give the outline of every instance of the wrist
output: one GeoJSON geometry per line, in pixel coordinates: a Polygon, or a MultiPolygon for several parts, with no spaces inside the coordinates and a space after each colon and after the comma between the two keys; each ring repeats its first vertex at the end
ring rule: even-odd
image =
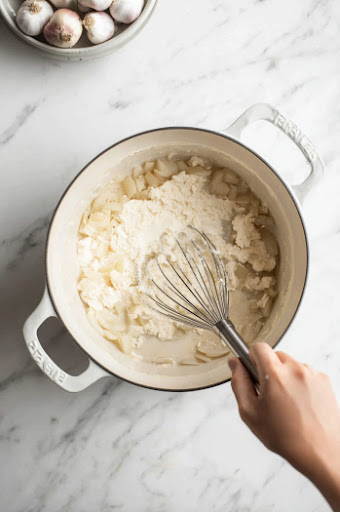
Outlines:
{"type": "Polygon", "coordinates": [[[308,479],[316,486],[330,504],[334,511],[340,512],[340,445],[334,450],[334,445],[332,450],[316,450],[312,457],[310,466],[303,472],[308,479]]]}

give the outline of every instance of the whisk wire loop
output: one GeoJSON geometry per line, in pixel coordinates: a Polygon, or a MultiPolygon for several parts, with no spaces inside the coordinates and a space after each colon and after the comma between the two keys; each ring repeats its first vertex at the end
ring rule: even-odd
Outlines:
{"type": "MultiPolygon", "coordinates": [[[[218,311],[215,306],[209,295],[208,290],[204,282],[204,279],[199,268],[195,259],[189,256],[187,252],[183,248],[179,241],[176,238],[176,241],[181,250],[183,255],[187,262],[194,277],[202,291],[205,297],[216,316],[218,316],[218,311]],[[198,273],[198,277],[193,268],[192,261],[196,268],[196,272],[198,273]]],[[[195,288],[196,295],[202,300],[202,304],[205,309],[208,313],[211,318],[212,316],[212,312],[206,306],[200,294],[199,294],[195,288]]],[[[211,319],[216,323],[216,318],[211,319]]]]}
{"type": "Polygon", "coordinates": [[[221,267],[222,265],[224,267],[223,263],[218,253],[217,252],[215,247],[210,240],[206,237],[205,233],[202,233],[203,237],[211,252],[216,272],[218,286],[219,288],[219,296],[221,300],[222,307],[222,311],[224,311],[224,307],[225,291],[222,284],[223,282],[223,278],[221,272],[221,267]],[[219,259],[217,262],[216,254],[219,259]]]}
{"type": "Polygon", "coordinates": [[[151,303],[143,297],[142,299],[145,304],[151,309],[159,314],[163,315],[177,322],[185,323],[185,324],[202,329],[211,330],[212,327],[205,323],[190,318],[185,315],[179,313],[175,313],[173,309],[162,304],[149,295],[146,291],[144,294],[150,298],[152,302],[151,303]],[[152,303],[157,304],[160,309],[153,306],[152,303]]]}
{"type": "MultiPolygon", "coordinates": [[[[172,291],[175,295],[183,300],[187,305],[192,307],[196,311],[198,316],[203,320],[209,322],[209,317],[206,315],[183,295],[180,290],[175,287],[171,281],[166,275],[164,271],[159,263],[158,257],[155,258],[159,270],[163,276],[169,284],[165,286],[172,291]],[[203,318],[200,317],[203,316],[203,318]]],[[[174,271],[186,288],[201,305],[208,314],[210,312],[205,306],[203,302],[201,302],[182,278],[177,271],[177,269],[173,266],[168,257],[166,257],[167,262],[171,269],[174,271]]],[[[164,291],[157,285],[152,277],[151,278],[152,281],[158,289],[164,293],[164,291]]],[[[182,305],[174,300],[180,307],[182,305]]],[[[169,295],[167,295],[170,300],[173,300],[169,295]]],[[[186,308],[183,308],[187,310],[185,311],[192,312],[186,308]]],[[[195,291],[197,295],[196,289],[194,288],[195,291]]]]}
{"type": "Polygon", "coordinates": [[[198,255],[208,281],[209,286],[205,286],[209,290],[210,288],[210,295],[209,295],[211,303],[214,304],[214,312],[216,313],[216,317],[215,322],[221,317],[222,311],[221,313],[220,303],[216,287],[215,280],[212,273],[211,268],[207,264],[199,248],[192,239],[192,243],[198,255]]]}
{"type": "Polygon", "coordinates": [[[142,283],[141,272],[139,268],[137,276],[144,293],[149,298],[148,305],[151,306],[149,300],[153,303],[152,309],[168,316],[172,314],[172,319],[185,322],[203,328],[204,323],[208,324],[206,328],[211,328],[223,317],[227,307],[228,292],[227,277],[223,262],[215,247],[206,234],[201,232],[196,228],[189,226],[191,230],[198,234],[200,238],[197,242],[189,233],[180,233],[187,239],[184,245],[176,236],[174,240],[182,255],[184,260],[179,263],[173,264],[163,247],[164,264],[161,264],[157,255],[145,263],[144,267],[149,283],[155,288],[151,294],[142,283]],[[156,264],[156,270],[162,280],[160,285],[150,272],[150,264],[153,260],[156,264]],[[207,249],[213,264],[208,264],[202,251],[207,249]],[[182,263],[187,264],[187,272],[183,270],[182,263]],[[199,242],[204,244],[201,251],[199,242]],[[174,283],[175,275],[179,281],[174,283]],[[187,274],[190,269],[190,278],[187,274]],[[168,271],[173,272],[172,276],[168,271]]]}
{"type": "Polygon", "coordinates": [[[192,227],[192,228],[202,235],[208,246],[211,251],[215,266],[218,279],[220,294],[222,305],[223,316],[226,317],[228,316],[229,294],[228,280],[225,266],[220,254],[217,249],[213,242],[209,239],[205,233],[200,233],[196,228],[192,227]],[[218,262],[215,260],[218,259],[218,262]]]}
{"type": "MultiPolygon", "coordinates": [[[[186,315],[179,313],[175,311],[169,306],[163,303],[159,297],[155,294],[155,298],[146,292],[144,292],[152,301],[154,303],[161,309],[159,310],[153,306],[147,301],[143,298],[144,303],[146,303],[151,309],[172,319],[179,322],[183,322],[187,324],[195,326],[199,328],[206,329],[212,329],[205,321],[201,321],[187,317],[186,315]]],[[[197,318],[199,318],[197,314],[197,318]]],[[[195,315],[194,313],[191,314],[195,315]]]]}

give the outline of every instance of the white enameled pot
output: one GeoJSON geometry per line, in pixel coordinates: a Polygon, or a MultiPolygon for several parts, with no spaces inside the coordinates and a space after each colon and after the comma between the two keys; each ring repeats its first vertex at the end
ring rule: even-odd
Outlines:
{"type": "Polygon", "coordinates": [[[241,175],[269,208],[277,226],[280,249],[280,266],[278,278],[279,294],[270,317],[261,331],[258,339],[274,347],[285,333],[297,312],[305,287],[308,267],[308,249],[307,236],[298,202],[322,176],[324,166],[308,138],[302,134],[295,124],[289,121],[274,108],[266,104],[258,104],[251,107],[232,124],[227,131],[227,135],[201,129],[189,128],[168,128],[153,130],[133,136],[113,145],[98,156],[83,169],[70,185],[59,202],[50,225],[46,249],[46,289],[41,302],[24,324],[24,337],[30,354],[46,375],[66,391],[75,392],[84,389],[102,377],[113,375],[142,386],[163,390],[195,390],[223,383],[230,379],[230,372],[226,361],[214,361],[198,366],[166,367],[148,364],[131,358],[120,352],[114,344],[100,336],[88,322],[83,304],[76,289],[79,272],[76,250],[79,224],[84,210],[100,189],[115,176],[124,177],[133,167],[145,161],[165,157],[171,152],[182,158],[195,154],[210,158],[218,165],[227,166],[241,175]],[[252,150],[239,141],[242,131],[248,124],[258,120],[266,120],[274,124],[291,138],[303,153],[310,165],[310,174],[304,182],[297,186],[289,187],[269,164],[252,150]],[[57,316],[75,341],[89,357],[89,366],[80,376],[71,376],[57,366],[43,349],[37,335],[37,330],[44,321],[51,316],[57,316]]]}

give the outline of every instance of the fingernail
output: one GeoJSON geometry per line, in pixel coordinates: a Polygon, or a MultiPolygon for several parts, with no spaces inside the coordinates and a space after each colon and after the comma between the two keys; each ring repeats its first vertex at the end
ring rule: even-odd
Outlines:
{"type": "Polygon", "coordinates": [[[228,364],[231,371],[234,372],[234,369],[235,371],[237,365],[237,361],[233,358],[233,359],[228,360],[228,364]]]}

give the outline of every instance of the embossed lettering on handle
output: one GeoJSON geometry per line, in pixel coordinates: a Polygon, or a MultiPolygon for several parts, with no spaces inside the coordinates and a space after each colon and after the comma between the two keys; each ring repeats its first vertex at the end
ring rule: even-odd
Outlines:
{"type": "Polygon", "coordinates": [[[283,132],[294,142],[304,155],[311,167],[310,173],[304,181],[300,184],[291,186],[293,190],[299,199],[302,201],[311,188],[320,180],[323,174],[324,168],[322,161],[309,138],[303,134],[296,124],[289,120],[270,105],[262,103],[254,105],[244,112],[227,130],[228,134],[241,139],[241,135],[245,127],[253,122],[260,120],[265,120],[273,124],[283,132]]]}
{"type": "Polygon", "coordinates": [[[291,121],[286,119],[282,114],[278,113],[275,118],[273,123],[278,127],[292,139],[298,146],[304,154],[308,160],[312,162],[317,159],[317,155],[315,150],[311,142],[307,136],[303,134],[299,128],[291,121]]]}
{"type": "Polygon", "coordinates": [[[45,353],[40,349],[38,344],[34,340],[27,343],[27,345],[32,357],[37,364],[50,378],[50,379],[54,381],[58,384],[63,384],[66,377],[66,373],[56,366],[46,353],[45,353]]]}
{"type": "Polygon", "coordinates": [[[39,305],[26,321],[24,325],[23,332],[27,347],[33,359],[45,374],[54,382],[67,391],[72,392],[80,391],[86,388],[96,381],[102,378],[111,375],[89,359],[89,367],[81,374],[77,376],[73,376],[64,371],[57,366],[48,355],[42,347],[38,338],[37,331],[44,321],[52,316],[57,317],[53,307],[46,287],[42,300],[39,305]]]}

